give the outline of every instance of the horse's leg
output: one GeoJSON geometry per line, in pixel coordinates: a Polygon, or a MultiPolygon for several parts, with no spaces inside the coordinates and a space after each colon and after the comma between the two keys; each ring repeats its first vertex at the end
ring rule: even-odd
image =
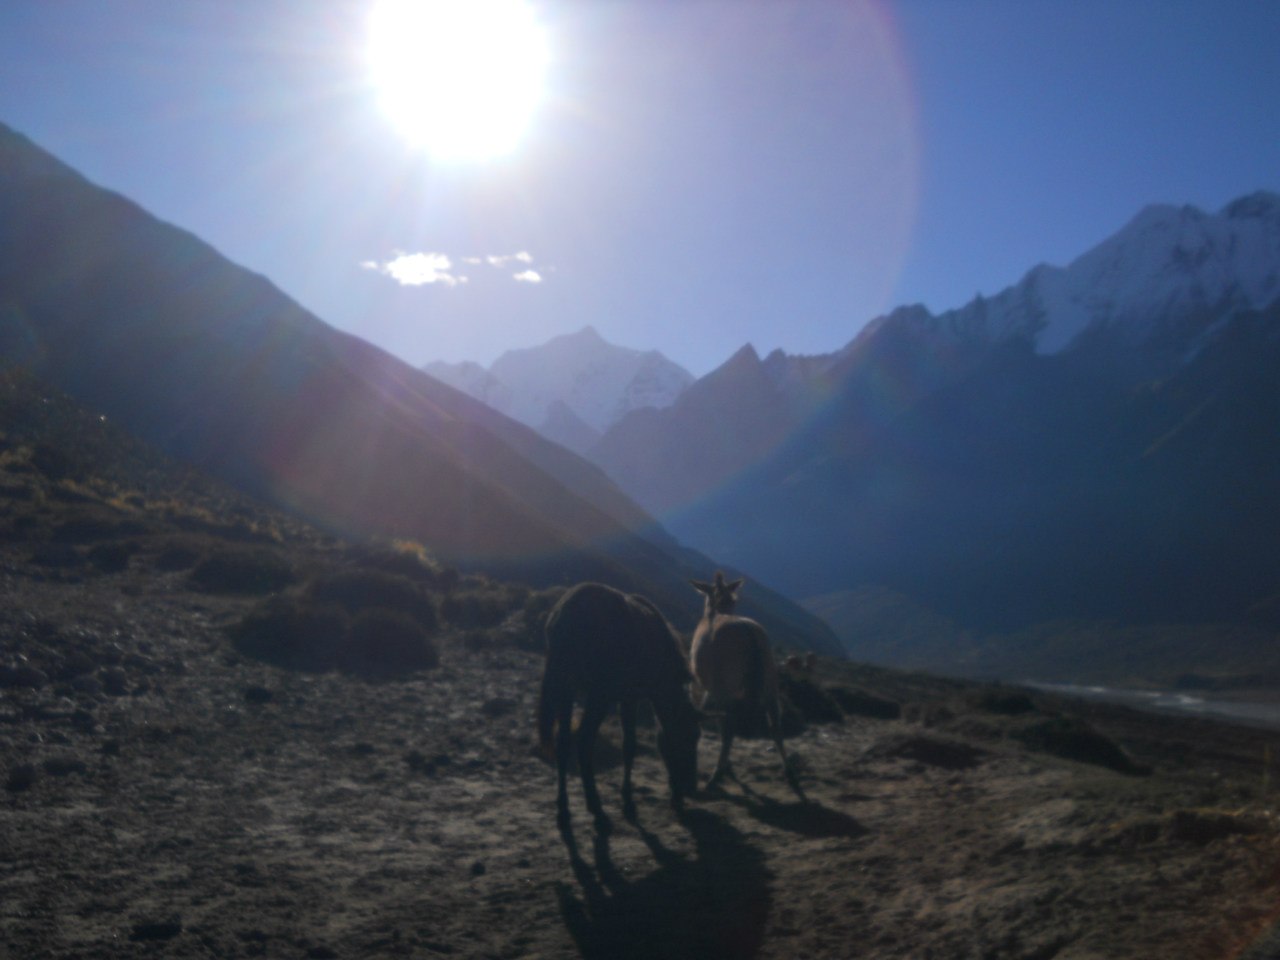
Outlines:
{"type": "Polygon", "coordinates": [[[791,761],[788,757],[784,746],[781,727],[779,703],[775,697],[765,711],[766,721],[782,762],[785,777],[788,784],[797,795],[801,801],[807,803],[807,797],[800,786],[791,761]]]}
{"type": "Polygon", "coordinates": [[[708,789],[717,788],[725,776],[734,777],[730,759],[730,752],[736,731],[734,711],[732,707],[720,718],[719,725],[721,741],[719,756],[713,773],[707,785],[708,789]]]}
{"type": "Polygon", "coordinates": [[[558,726],[556,748],[558,783],[557,806],[557,821],[562,828],[568,827],[570,819],[567,786],[568,767],[572,742],[572,722],[573,702],[572,698],[567,698],[557,708],[557,720],[558,726]]]}
{"type": "Polygon", "coordinates": [[[577,745],[579,769],[588,810],[595,818],[598,829],[608,827],[608,818],[604,813],[595,780],[593,761],[594,744],[601,724],[608,713],[611,704],[589,698],[585,705],[580,725],[577,745]]]}
{"type": "Polygon", "coordinates": [[[634,823],[637,814],[632,791],[632,770],[637,748],[636,738],[637,704],[635,700],[622,701],[620,708],[620,718],[623,735],[622,749],[624,766],[622,792],[624,818],[634,823]]]}

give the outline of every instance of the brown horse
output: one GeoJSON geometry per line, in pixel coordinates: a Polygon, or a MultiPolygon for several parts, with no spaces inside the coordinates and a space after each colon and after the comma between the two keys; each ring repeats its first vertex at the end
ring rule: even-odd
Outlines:
{"type": "Polygon", "coordinates": [[[720,715],[721,746],[717,764],[707,788],[715,788],[725,776],[733,777],[730,752],[735,735],[742,730],[754,727],[762,715],[776,745],[788,783],[801,800],[806,799],[787,757],[781,735],[777,669],[768,637],[762,626],[754,620],[735,615],[737,596],[744,580],[726,582],[722,573],[717,571],[714,583],[691,581],[692,585],[705,596],[704,612],[693,636],[691,655],[694,677],[703,691],[702,710],[720,715]]]}
{"type": "Polygon", "coordinates": [[[629,820],[636,818],[630,778],[636,749],[636,712],[639,699],[651,701],[659,723],[658,746],[668,774],[673,806],[679,808],[684,797],[696,791],[697,742],[700,736],[699,716],[685,691],[691,677],[677,636],[658,609],[644,597],[626,594],[598,583],[582,583],[570,589],[553,608],[546,621],[547,652],[538,713],[539,736],[544,750],[550,752],[553,729],[558,722],[555,752],[558,770],[558,820],[562,827],[569,825],[567,774],[572,738],[572,714],[576,695],[582,696],[584,708],[578,731],[577,758],[587,806],[600,829],[608,826],[595,783],[592,752],[600,724],[616,704],[620,705],[624,768],[622,791],[624,814],[629,820]]]}

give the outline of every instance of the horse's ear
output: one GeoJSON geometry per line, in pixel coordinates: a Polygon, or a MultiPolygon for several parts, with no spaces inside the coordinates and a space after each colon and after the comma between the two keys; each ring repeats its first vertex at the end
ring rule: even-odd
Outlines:
{"type": "Polygon", "coordinates": [[[731,593],[736,593],[745,582],[745,578],[741,578],[732,582],[725,584],[725,588],[731,593]]]}
{"type": "Polygon", "coordinates": [[[704,594],[710,595],[714,589],[712,585],[701,581],[691,579],[689,582],[695,589],[704,594]]]}

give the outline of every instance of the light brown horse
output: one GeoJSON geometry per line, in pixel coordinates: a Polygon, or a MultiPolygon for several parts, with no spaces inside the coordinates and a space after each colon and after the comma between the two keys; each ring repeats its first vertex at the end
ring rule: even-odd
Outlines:
{"type": "Polygon", "coordinates": [[[578,727],[577,758],[588,810],[594,815],[598,829],[607,828],[609,821],[602,808],[594,777],[593,748],[600,724],[617,703],[623,732],[623,809],[628,820],[636,818],[630,778],[636,749],[636,714],[638,700],[650,700],[659,723],[658,746],[668,774],[673,806],[680,808],[684,797],[696,791],[697,742],[700,736],[700,716],[691,703],[685,687],[692,679],[678,638],[659,610],[645,597],[625,594],[603,584],[581,583],[566,592],[549,614],[545,625],[547,652],[538,712],[539,737],[544,751],[550,751],[553,730],[558,723],[555,752],[558,770],[558,821],[563,829],[569,824],[567,773],[572,740],[572,718],[575,696],[583,698],[584,710],[578,727]]]}
{"type": "Polygon", "coordinates": [[[762,715],[778,751],[788,783],[801,800],[806,800],[787,756],[781,735],[777,669],[768,637],[763,627],[754,620],[735,615],[737,596],[744,580],[726,582],[722,573],[717,571],[714,582],[689,581],[706,598],[703,615],[695,630],[691,651],[693,674],[703,692],[701,708],[708,713],[720,715],[721,746],[717,764],[708,784],[709,789],[717,787],[725,776],[733,777],[730,752],[735,735],[756,725],[762,715]]]}

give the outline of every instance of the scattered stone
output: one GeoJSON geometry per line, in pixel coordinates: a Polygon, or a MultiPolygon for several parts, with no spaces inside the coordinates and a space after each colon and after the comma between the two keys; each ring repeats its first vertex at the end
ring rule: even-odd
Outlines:
{"type": "Polygon", "coordinates": [[[476,861],[471,865],[470,872],[471,876],[476,877],[482,876],[486,873],[487,869],[485,865],[482,861],[476,861]]]}

